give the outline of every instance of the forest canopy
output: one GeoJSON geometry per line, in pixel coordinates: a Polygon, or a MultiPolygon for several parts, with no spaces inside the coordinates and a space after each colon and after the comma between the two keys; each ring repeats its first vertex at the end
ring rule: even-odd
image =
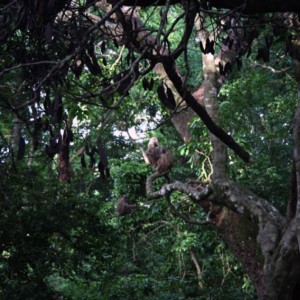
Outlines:
{"type": "Polygon", "coordinates": [[[1,1],[0,15],[0,299],[296,299],[300,298],[300,209],[300,103],[300,2],[295,0],[278,1],[238,0],[230,1],[130,0],[112,1],[80,0],[20,1],[1,1]]]}

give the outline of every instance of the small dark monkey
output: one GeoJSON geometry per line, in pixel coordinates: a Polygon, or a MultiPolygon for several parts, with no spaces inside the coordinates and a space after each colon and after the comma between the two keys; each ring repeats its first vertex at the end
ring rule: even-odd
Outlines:
{"type": "Polygon", "coordinates": [[[137,206],[139,205],[131,204],[129,202],[128,196],[124,195],[119,198],[119,199],[116,206],[116,211],[122,216],[130,214],[139,207],[137,206]]]}
{"type": "Polygon", "coordinates": [[[149,142],[146,154],[148,158],[150,163],[156,171],[160,174],[170,171],[172,167],[173,163],[173,156],[171,152],[168,148],[161,146],[158,145],[158,140],[156,137],[152,137],[149,142]]]}

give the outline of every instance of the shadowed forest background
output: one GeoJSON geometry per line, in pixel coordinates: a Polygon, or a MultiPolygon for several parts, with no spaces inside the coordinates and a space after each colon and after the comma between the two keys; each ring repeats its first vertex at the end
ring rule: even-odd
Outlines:
{"type": "Polygon", "coordinates": [[[162,300],[173,299],[299,299],[300,291],[300,201],[300,109],[299,105],[300,77],[300,4],[292,0],[281,2],[251,0],[247,1],[149,1],[37,0],[19,1],[1,1],[0,8],[0,299],[85,299],[89,300],[130,299],[162,300]],[[170,179],[148,165],[145,153],[151,137],[157,137],[158,143],[171,151],[174,158],[170,179]],[[123,214],[116,210],[117,202],[125,195],[134,208],[123,214]]]}

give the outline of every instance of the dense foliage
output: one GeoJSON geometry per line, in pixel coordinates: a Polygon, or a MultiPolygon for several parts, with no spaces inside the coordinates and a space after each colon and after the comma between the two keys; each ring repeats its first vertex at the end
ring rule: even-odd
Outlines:
{"type": "MultiPolygon", "coordinates": [[[[186,224],[170,214],[164,201],[153,202],[150,208],[137,211],[130,217],[117,217],[114,208],[117,196],[125,193],[138,202],[145,202],[145,179],[148,171],[138,153],[134,151],[126,154],[126,158],[114,158],[111,163],[111,173],[113,178],[102,181],[95,170],[83,170],[75,165],[80,160],[74,161],[74,177],[71,184],[66,186],[57,180],[56,171],[50,172],[44,155],[29,168],[25,162],[16,162],[14,168],[9,157],[3,157],[1,165],[1,281],[1,299],[44,299],[60,295],[64,299],[177,299],[185,298],[194,299],[212,297],[216,299],[225,294],[234,295],[238,298],[254,294],[250,282],[243,274],[241,268],[213,231],[186,224]],[[196,269],[191,258],[191,252],[196,256],[203,271],[200,290],[196,269]],[[244,285],[241,290],[241,278],[244,285]]],[[[199,218],[206,218],[191,206],[179,193],[176,197],[179,205],[199,218]]],[[[182,177],[189,172],[187,167],[177,164],[173,177],[182,177]]],[[[123,156],[127,150],[124,146],[123,156]]]]}

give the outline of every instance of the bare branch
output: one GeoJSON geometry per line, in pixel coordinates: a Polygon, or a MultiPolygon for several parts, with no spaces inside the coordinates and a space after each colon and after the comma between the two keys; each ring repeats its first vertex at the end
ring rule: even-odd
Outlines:
{"type": "Polygon", "coordinates": [[[194,264],[197,271],[198,281],[199,279],[198,283],[200,291],[201,290],[203,289],[202,278],[202,272],[199,262],[198,262],[194,251],[190,251],[191,258],[194,264]]]}

